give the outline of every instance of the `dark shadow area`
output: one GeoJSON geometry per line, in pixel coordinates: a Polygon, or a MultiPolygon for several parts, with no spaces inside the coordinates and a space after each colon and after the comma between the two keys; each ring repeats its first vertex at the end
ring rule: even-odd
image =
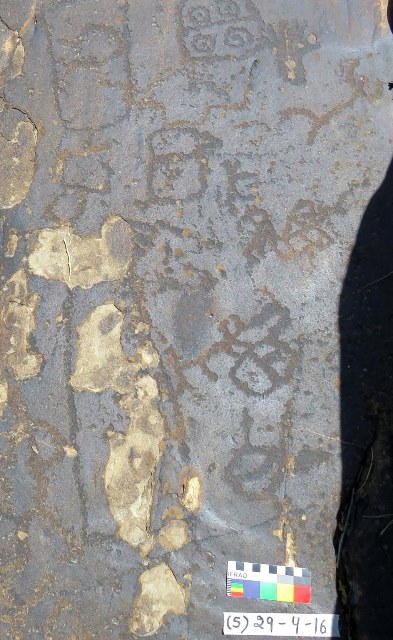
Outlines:
{"type": "Polygon", "coordinates": [[[337,584],[339,598],[343,606],[342,621],[342,637],[354,640],[367,639],[393,639],[393,160],[381,185],[369,203],[362,220],[351,256],[341,295],[339,311],[339,323],[341,346],[341,419],[343,476],[341,509],[339,513],[335,544],[338,561],[337,584]]]}

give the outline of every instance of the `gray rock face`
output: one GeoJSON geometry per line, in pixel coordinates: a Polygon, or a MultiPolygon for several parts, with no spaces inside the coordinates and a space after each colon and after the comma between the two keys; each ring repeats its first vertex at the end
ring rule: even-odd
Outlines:
{"type": "Polygon", "coordinates": [[[378,0],[265,2],[261,0],[78,0],[55,0],[14,7],[8,0],[0,8],[0,75],[3,95],[0,110],[0,204],[2,208],[2,256],[0,409],[1,417],[0,531],[3,585],[0,591],[0,637],[5,639],[118,640],[149,635],[159,638],[202,640],[220,637],[224,611],[334,612],[336,608],[336,562],[333,540],[341,491],[341,459],[338,300],[363,210],[382,180],[390,159],[393,134],[389,92],[393,50],[382,4],[378,0]],[[306,567],[312,570],[313,599],[310,606],[227,598],[225,586],[226,561],[235,560],[306,567]]]}

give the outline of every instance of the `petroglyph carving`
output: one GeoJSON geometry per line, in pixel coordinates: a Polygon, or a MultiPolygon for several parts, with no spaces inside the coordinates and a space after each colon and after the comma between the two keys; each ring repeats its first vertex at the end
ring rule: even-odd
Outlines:
{"type": "Polygon", "coordinates": [[[294,84],[301,84],[306,82],[306,74],[303,62],[303,58],[308,52],[319,48],[315,34],[310,34],[306,24],[294,22],[281,21],[278,26],[277,31],[277,36],[281,45],[275,49],[278,69],[280,74],[284,80],[290,81],[294,84]]]}
{"type": "Polygon", "coordinates": [[[277,246],[277,253],[284,258],[295,258],[305,254],[312,258],[317,250],[321,250],[331,245],[333,241],[333,237],[327,230],[322,227],[322,221],[316,214],[315,210],[307,203],[300,202],[289,215],[277,246]]]}
{"type": "Polygon", "coordinates": [[[200,196],[205,189],[208,170],[208,155],[217,147],[223,144],[209,134],[200,132],[194,128],[184,127],[185,128],[162,129],[154,133],[150,138],[150,160],[147,178],[148,195],[154,200],[172,202],[188,199],[194,199],[200,196]]]}
{"type": "Polygon", "coordinates": [[[182,12],[183,44],[191,57],[198,58],[244,58],[275,40],[274,32],[272,28],[264,23],[258,11],[251,2],[228,0],[217,0],[210,2],[203,0],[197,4],[191,0],[187,0],[183,3],[182,12]]]}
{"type": "Polygon", "coordinates": [[[287,382],[293,372],[297,357],[295,349],[285,339],[285,331],[290,325],[289,311],[274,301],[267,302],[263,306],[261,312],[253,317],[247,324],[243,324],[238,316],[232,315],[220,325],[223,335],[222,341],[215,343],[206,355],[205,360],[208,370],[210,358],[222,351],[230,355],[234,362],[230,369],[229,374],[234,383],[248,395],[262,396],[267,397],[287,382]]]}
{"type": "Polygon", "coordinates": [[[282,470],[285,463],[285,448],[276,445],[256,447],[254,446],[246,445],[239,449],[235,450],[234,455],[226,467],[226,475],[228,482],[232,484],[236,490],[248,497],[253,498],[262,498],[274,493],[275,488],[283,482],[283,474],[282,470]]]}

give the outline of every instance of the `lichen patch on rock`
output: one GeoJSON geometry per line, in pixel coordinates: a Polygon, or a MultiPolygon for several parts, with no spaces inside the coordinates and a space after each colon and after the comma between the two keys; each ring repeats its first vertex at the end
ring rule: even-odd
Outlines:
{"type": "Polygon", "coordinates": [[[19,110],[7,106],[5,102],[0,99],[0,172],[1,176],[0,191],[0,208],[12,208],[25,198],[30,188],[33,179],[35,168],[35,152],[37,141],[37,129],[29,118],[19,110]]]}
{"type": "Polygon", "coordinates": [[[19,237],[16,231],[15,230],[11,230],[9,234],[9,236],[7,244],[5,248],[5,257],[14,257],[17,248],[19,237]]]}
{"type": "Polygon", "coordinates": [[[170,568],[164,563],[145,571],[140,577],[140,591],[135,599],[129,621],[129,626],[130,632],[142,637],[155,634],[163,625],[168,614],[182,615],[186,613],[188,594],[186,588],[180,585],[170,568]]]}
{"type": "Polygon", "coordinates": [[[11,80],[22,74],[25,56],[25,50],[22,42],[19,38],[16,45],[14,50],[9,68],[8,74],[11,80]]]}
{"type": "Polygon", "coordinates": [[[186,467],[182,472],[180,480],[181,480],[181,491],[179,499],[182,505],[189,511],[193,513],[198,511],[201,506],[203,496],[202,487],[202,480],[198,472],[192,467],[186,467]]]}
{"type": "Polygon", "coordinates": [[[165,509],[162,515],[162,520],[174,518],[172,519],[181,520],[184,518],[184,513],[182,509],[177,505],[171,505],[165,509]]]}
{"type": "MultiPolygon", "coordinates": [[[[42,356],[31,349],[29,339],[36,326],[35,315],[39,299],[38,294],[30,294],[28,290],[28,283],[25,271],[19,269],[4,285],[0,294],[0,334],[1,366],[3,372],[7,371],[17,380],[25,380],[38,374],[42,364],[42,356]]],[[[6,396],[4,391],[2,397],[6,396]]]]}
{"type": "Polygon", "coordinates": [[[159,361],[158,355],[148,339],[142,346],[137,348],[135,356],[131,358],[127,358],[124,353],[120,342],[123,323],[123,314],[111,301],[95,308],[92,312],[78,327],[78,344],[75,370],[70,381],[74,389],[100,392],[106,389],[112,389],[121,394],[127,394],[133,389],[137,373],[143,368],[153,368],[157,366],[159,361]]]}
{"type": "Polygon", "coordinates": [[[29,267],[34,274],[48,279],[61,280],[71,289],[76,287],[89,288],[100,282],[122,279],[126,274],[131,263],[132,247],[132,229],[121,217],[115,216],[106,221],[102,227],[100,237],[82,237],[76,234],[70,225],[66,225],[53,229],[43,229],[34,236],[33,250],[30,254],[28,260],[29,267]]]}
{"type": "Polygon", "coordinates": [[[143,544],[150,538],[149,528],[155,481],[155,474],[164,444],[164,424],[163,419],[156,406],[158,390],[155,380],[149,375],[136,379],[134,387],[134,395],[126,396],[121,403],[128,413],[130,420],[127,434],[109,432],[110,454],[104,476],[105,488],[111,512],[118,526],[118,535],[132,546],[143,544]]]}
{"type": "Polygon", "coordinates": [[[64,444],[63,449],[67,457],[74,458],[75,458],[78,456],[78,452],[76,448],[75,450],[75,447],[69,445],[65,445],[64,444]]]}
{"type": "Polygon", "coordinates": [[[150,341],[146,340],[137,348],[134,357],[126,358],[121,345],[121,332],[123,324],[123,313],[111,302],[97,307],[78,327],[78,347],[75,371],[71,379],[71,384],[75,389],[99,392],[109,388],[123,395],[120,404],[129,416],[129,426],[126,434],[108,430],[110,454],[104,475],[104,483],[110,509],[118,528],[118,535],[132,546],[144,544],[150,539],[149,529],[156,470],[164,445],[164,421],[157,407],[159,392],[155,378],[140,372],[156,368],[160,360],[150,341]]]}
{"type": "Polygon", "coordinates": [[[4,378],[0,380],[0,419],[3,415],[4,411],[7,406],[8,398],[8,383],[6,379],[7,378],[4,378]]]}
{"type": "Polygon", "coordinates": [[[190,542],[190,538],[187,523],[183,520],[171,520],[162,527],[159,534],[159,542],[163,548],[169,551],[173,551],[179,549],[190,542]]]}
{"type": "Polygon", "coordinates": [[[5,79],[12,79],[18,76],[22,71],[24,59],[24,49],[23,44],[17,32],[12,30],[0,19],[0,85],[3,83],[5,79]]]}

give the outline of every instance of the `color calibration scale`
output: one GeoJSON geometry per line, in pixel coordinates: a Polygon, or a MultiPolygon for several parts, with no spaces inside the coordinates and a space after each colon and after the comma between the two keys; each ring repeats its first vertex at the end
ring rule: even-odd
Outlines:
{"type": "Polygon", "coordinates": [[[250,613],[224,612],[224,619],[223,634],[227,635],[296,637],[339,638],[340,636],[338,624],[339,620],[339,616],[335,614],[303,614],[281,613],[262,613],[264,614],[250,613]]]}
{"type": "Polygon", "coordinates": [[[311,575],[310,570],[302,568],[232,561],[228,561],[227,572],[227,595],[231,597],[255,599],[307,604],[311,603],[311,575]]]}

